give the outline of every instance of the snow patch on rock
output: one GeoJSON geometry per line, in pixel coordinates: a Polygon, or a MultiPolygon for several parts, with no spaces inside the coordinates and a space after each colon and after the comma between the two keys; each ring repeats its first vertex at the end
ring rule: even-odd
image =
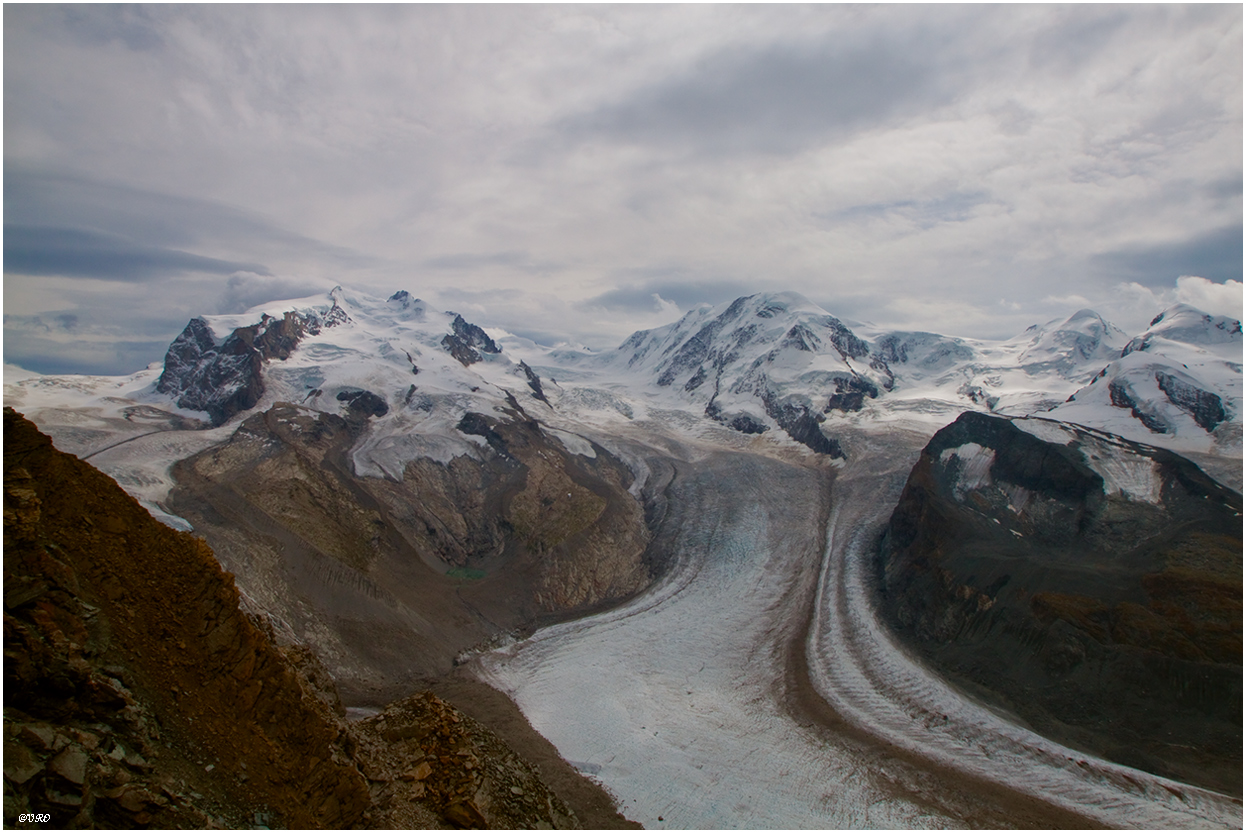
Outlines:
{"type": "Polygon", "coordinates": [[[940,456],[940,462],[945,466],[957,466],[956,470],[955,493],[960,500],[969,492],[991,484],[992,480],[990,471],[995,459],[995,450],[971,442],[958,447],[945,449],[940,456]]]}

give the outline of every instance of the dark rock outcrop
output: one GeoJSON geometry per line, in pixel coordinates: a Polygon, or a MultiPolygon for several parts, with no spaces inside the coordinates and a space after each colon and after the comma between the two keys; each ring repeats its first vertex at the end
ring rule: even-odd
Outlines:
{"type": "Polygon", "coordinates": [[[238,412],[254,407],[264,391],[261,375],[262,356],[242,338],[232,334],[218,346],[204,318],[197,318],[192,320],[172,344],[166,354],[163,372],[157,382],[157,391],[177,396],[178,407],[208,412],[213,424],[220,425],[238,412]]]}
{"type": "Polygon", "coordinates": [[[830,341],[843,358],[864,358],[869,352],[869,345],[863,340],[858,337],[845,325],[837,319],[831,316],[827,316],[820,321],[827,331],[830,341]]]}
{"type": "Polygon", "coordinates": [[[1173,375],[1157,370],[1156,380],[1159,387],[1171,402],[1190,414],[1197,424],[1210,434],[1226,418],[1226,413],[1219,396],[1182,380],[1173,375]]]}
{"type": "Polygon", "coordinates": [[[1165,420],[1149,408],[1133,394],[1127,382],[1119,379],[1114,379],[1109,382],[1109,396],[1111,404],[1116,407],[1129,409],[1133,417],[1137,419],[1153,433],[1168,433],[1170,428],[1165,420]]]}
{"type": "Polygon", "coordinates": [[[705,410],[706,416],[737,431],[747,434],[759,434],[764,433],[770,429],[765,423],[746,413],[725,414],[715,401],[710,401],[705,410]]]}
{"type": "Polygon", "coordinates": [[[815,413],[804,403],[778,399],[765,390],[761,398],[767,412],[791,438],[818,453],[841,459],[845,458],[844,450],[838,440],[826,436],[821,429],[821,416],[815,413]]]}
{"type": "Polygon", "coordinates": [[[501,348],[478,326],[465,321],[461,315],[456,314],[452,324],[452,332],[443,338],[442,345],[454,358],[466,367],[481,360],[480,352],[495,354],[501,353],[501,348]]]}
{"type": "Polygon", "coordinates": [[[856,412],[862,409],[866,397],[873,399],[877,398],[879,394],[878,388],[868,380],[858,375],[851,376],[840,376],[834,379],[835,391],[829,396],[824,412],[835,410],[847,412],[856,412]]]}
{"type": "Polygon", "coordinates": [[[1242,737],[1242,569],[1241,498],[1174,453],[1069,426],[1039,430],[1041,436],[1065,436],[1068,443],[1040,438],[1003,418],[968,412],[933,437],[914,469],[880,543],[880,609],[887,622],[931,663],[979,696],[995,701],[1058,740],[1126,764],[1221,791],[1240,794],[1242,737]]]}
{"type": "Polygon", "coordinates": [[[345,390],[339,392],[336,397],[338,401],[346,402],[350,413],[354,416],[365,418],[372,417],[381,417],[388,413],[389,408],[385,400],[373,392],[364,390],[349,391],[345,390]]]}
{"type": "Polygon", "coordinates": [[[204,318],[193,318],[170,346],[166,354],[163,371],[157,382],[156,391],[176,396],[178,407],[208,412],[213,425],[220,425],[236,414],[255,406],[264,393],[262,369],[264,360],[288,358],[305,334],[319,332],[320,321],[313,316],[302,316],[294,312],[287,312],[280,318],[264,315],[257,324],[237,329],[218,344],[214,334],[204,318]]]}
{"type": "Polygon", "coordinates": [[[902,341],[901,337],[895,334],[887,334],[878,339],[875,346],[877,357],[885,364],[907,363],[908,359],[907,345],[902,341]]]}
{"type": "Polygon", "coordinates": [[[685,383],[684,390],[687,392],[692,392],[701,386],[707,380],[707,374],[704,367],[699,367],[696,373],[685,383]]]}
{"type": "Polygon", "coordinates": [[[529,387],[537,399],[548,405],[550,404],[544,393],[540,378],[525,362],[521,360],[519,366],[525,375],[529,387]]]}

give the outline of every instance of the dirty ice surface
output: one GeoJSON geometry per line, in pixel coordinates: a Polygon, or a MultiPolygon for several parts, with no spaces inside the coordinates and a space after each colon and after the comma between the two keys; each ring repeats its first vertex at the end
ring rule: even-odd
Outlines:
{"type": "Polygon", "coordinates": [[[678,561],[663,582],[650,593],[622,609],[545,629],[530,639],[479,658],[479,675],[513,696],[533,725],[556,745],[563,757],[607,786],[620,800],[622,813],[648,827],[739,828],[946,827],[957,823],[875,788],[851,752],[835,748],[788,716],[778,697],[784,673],[784,653],[800,618],[800,606],[821,559],[819,527],[826,481],[812,471],[751,455],[722,453],[676,472],[663,546],[676,549],[678,561]]]}
{"type": "Polygon", "coordinates": [[[650,828],[906,828],[965,827],[967,818],[947,816],[932,802],[915,803],[873,777],[861,750],[799,725],[783,707],[786,651],[804,623],[810,581],[817,581],[816,618],[807,642],[810,678],[821,696],[851,724],[940,768],[1006,785],[1109,826],[1153,828],[1241,827],[1241,802],[1076,753],[1042,738],[966,698],[906,655],[877,622],[869,601],[866,548],[890,514],[918,448],[897,451],[882,439],[836,476],[830,507],[819,504],[817,494],[827,483],[809,470],[751,454],[725,453],[700,459],[695,467],[677,465],[659,549],[675,554],[675,563],[658,587],[619,610],[537,631],[533,637],[476,658],[477,675],[511,695],[534,726],[583,772],[601,781],[619,800],[622,813],[650,828]],[[820,512],[829,512],[828,540],[820,538],[820,512]]]}

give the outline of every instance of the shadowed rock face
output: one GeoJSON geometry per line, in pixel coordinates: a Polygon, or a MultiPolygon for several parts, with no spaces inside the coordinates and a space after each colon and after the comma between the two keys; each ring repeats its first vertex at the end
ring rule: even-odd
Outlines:
{"type": "Polygon", "coordinates": [[[585,612],[623,599],[647,587],[653,577],[643,558],[649,537],[642,504],[627,491],[632,479],[626,467],[598,447],[594,459],[570,453],[516,409],[504,416],[467,413],[457,430],[487,441],[477,456],[458,456],[443,464],[423,457],[407,464],[401,480],[355,476],[348,456],[367,422],[280,405],[247,419],[228,442],[178,464],[171,506],[205,536],[245,590],[316,647],[351,702],[379,704],[407,692],[421,677],[445,673],[458,653],[503,632],[585,612]]]}
{"type": "Polygon", "coordinates": [[[1163,391],[1170,401],[1190,414],[1197,424],[1210,433],[1227,417],[1220,396],[1183,381],[1172,375],[1157,371],[1156,378],[1158,387],[1163,391]]]}
{"type": "Polygon", "coordinates": [[[1009,420],[980,414],[966,414],[933,437],[914,469],[882,540],[880,606],[885,619],[932,663],[977,694],[1007,707],[1049,736],[1126,764],[1230,793],[1241,794],[1241,498],[1176,454],[1065,426],[1063,437],[1038,438],[1009,420]]]}
{"type": "Polygon", "coordinates": [[[209,819],[222,818],[230,826],[253,824],[255,812],[288,826],[348,827],[362,823],[370,802],[366,780],[346,758],[350,746],[331,707],[314,694],[311,681],[238,609],[239,593],[202,541],[159,524],[108,477],[55,448],[30,423],[5,410],[5,699],[6,825],[14,824],[9,805],[50,813],[59,826],[209,826],[209,819]],[[10,771],[10,759],[24,763],[21,772],[10,771]]]}

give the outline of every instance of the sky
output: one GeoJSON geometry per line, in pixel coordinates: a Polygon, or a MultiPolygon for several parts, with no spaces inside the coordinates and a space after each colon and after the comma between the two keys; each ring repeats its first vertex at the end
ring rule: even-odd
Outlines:
{"type": "Polygon", "coordinates": [[[798,291],[837,316],[883,327],[998,339],[1089,306],[1132,333],[1174,301],[1240,317],[1242,305],[1242,5],[973,6],[723,5],[4,5],[4,361],[45,373],[130,373],[158,360],[189,319],[344,286],[384,297],[401,288],[472,321],[546,342],[613,347],[635,330],[667,324],[693,307],[763,291],[798,291]]]}

